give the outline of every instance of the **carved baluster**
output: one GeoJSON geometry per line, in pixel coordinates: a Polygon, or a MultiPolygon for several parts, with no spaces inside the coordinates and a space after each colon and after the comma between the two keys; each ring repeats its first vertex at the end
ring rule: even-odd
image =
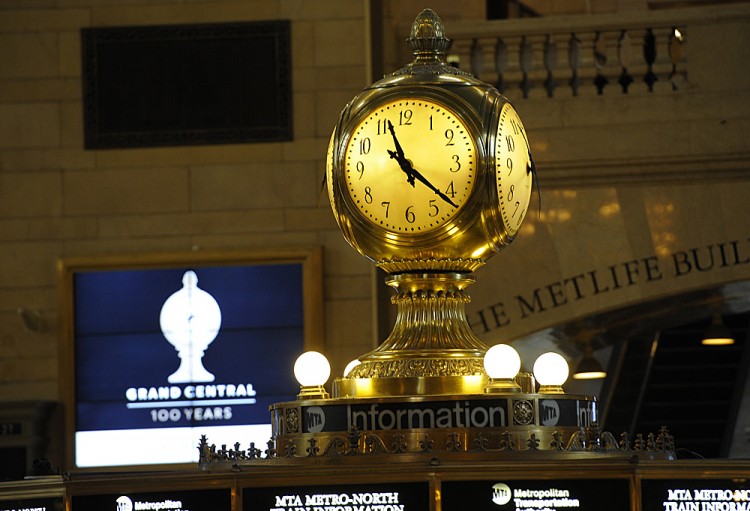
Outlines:
{"type": "Polygon", "coordinates": [[[528,94],[532,87],[529,77],[529,73],[531,70],[533,61],[532,46],[527,40],[525,35],[521,38],[519,61],[522,74],[521,88],[524,98],[528,98],[528,94]]]}
{"type": "Polygon", "coordinates": [[[482,48],[477,39],[473,39],[470,51],[470,62],[471,72],[476,78],[480,78],[481,74],[483,70],[483,59],[482,48]]]}
{"type": "Polygon", "coordinates": [[[658,79],[653,70],[653,65],[656,59],[656,38],[652,29],[647,29],[644,38],[644,58],[648,67],[646,75],[644,77],[644,82],[647,84],[649,92],[653,92],[653,85],[658,79]]]}
{"type": "Polygon", "coordinates": [[[580,83],[580,80],[578,76],[578,70],[580,66],[580,50],[581,42],[574,33],[572,33],[568,45],[568,57],[569,65],[572,71],[572,75],[569,84],[572,90],[573,96],[577,96],[580,83]]]}
{"type": "Polygon", "coordinates": [[[607,51],[605,39],[601,32],[597,31],[593,45],[594,59],[596,70],[596,76],[594,80],[594,83],[597,89],[597,94],[602,96],[604,88],[608,83],[608,79],[604,76],[603,69],[606,64],[607,58],[607,51]]]}
{"type": "Polygon", "coordinates": [[[677,72],[677,65],[682,59],[684,43],[684,37],[681,31],[677,28],[673,26],[669,41],[669,55],[672,65],[672,70],[669,76],[673,91],[679,90],[679,78],[677,72]]]}
{"type": "Polygon", "coordinates": [[[552,39],[550,35],[547,35],[544,46],[544,60],[545,68],[547,71],[547,77],[544,83],[547,91],[548,97],[553,97],[553,94],[556,87],[556,83],[553,76],[553,72],[557,64],[557,45],[552,39]]]}
{"type": "Polygon", "coordinates": [[[630,37],[626,30],[622,30],[618,43],[618,59],[622,69],[618,82],[620,84],[623,93],[627,94],[630,84],[634,81],[633,77],[629,74],[628,69],[630,65],[632,57],[632,42],[630,37]]]}
{"type": "Polygon", "coordinates": [[[498,38],[495,47],[495,69],[498,75],[496,87],[501,93],[505,91],[504,73],[507,67],[508,58],[507,53],[507,47],[502,38],[498,38]]]}

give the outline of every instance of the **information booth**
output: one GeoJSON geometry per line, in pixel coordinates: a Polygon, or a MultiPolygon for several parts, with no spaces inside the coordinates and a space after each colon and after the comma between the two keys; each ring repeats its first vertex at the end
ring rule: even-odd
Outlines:
{"type": "Polygon", "coordinates": [[[227,469],[137,473],[89,473],[32,479],[0,484],[0,510],[136,511],[465,511],[577,510],[582,511],[740,511],[750,509],[750,460],[683,460],[661,461],[633,458],[556,461],[501,461],[469,459],[465,456],[411,456],[395,460],[389,454],[373,459],[345,458],[333,460],[259,460],[256,466],[236,465],[227,469]]]}

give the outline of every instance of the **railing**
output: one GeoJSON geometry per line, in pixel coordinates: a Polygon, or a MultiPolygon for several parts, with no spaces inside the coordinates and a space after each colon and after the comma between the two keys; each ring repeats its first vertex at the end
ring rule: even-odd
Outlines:
{"type": "Polygon", "coordinates": [[[686,88],[689,71],[687,49],[690,25],[694,23],[707,24],[716,19],[731,18],[735,10],[747,17],[748,5],[738,5],[652,11],[639,11],[610,15],[571,16],[482,22],[478,23],[454,22],[446,25],[447,34],[453,41],[448,60],[496,87],[511,98],[516,96],[532,98],[597,94],[626,94],[656,92],[680,92],[686,88]]]}

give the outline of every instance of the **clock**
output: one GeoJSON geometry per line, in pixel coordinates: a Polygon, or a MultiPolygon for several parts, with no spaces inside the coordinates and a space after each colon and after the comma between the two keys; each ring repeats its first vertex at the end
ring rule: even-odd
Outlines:
{"type": "Polygon", "coordinates": [[[476,180],[477,152],[473,134],[461,116],[444,104],[426,97],[409,97],[393,99],[368,109],[353,129],[344,149],[343,174],[346,194],[360,214],[373,228],[395,233],[427,233],[446,225],[461,209],[471,194],[476,180]]]}
{"type": "Polygon", "coordinates": [[[415,20],[409,42],[414,52],[414,61],[362,90],[343,109],[331,136],[326,157],[326,184],[333,213],[347,243],[391,275],[413,272],[473,272],[514,240],[529,207],[534,169],[523,124],[510,102],[494,87],[447,63],[445,57],[450,42],[445,36],[441,21],[433,11],[426,9],[415,20]]]}
{"type": "Polygon", "coordinates": [[[525,217],[531,197],[534,168],[529,143],[522,121],[514,108],[509,102],[505,102],[502,106],[499,116],[495,141],[495,176],[498,198],[498,206],[505,231],[508,236],[515,236],[525,217]]]}

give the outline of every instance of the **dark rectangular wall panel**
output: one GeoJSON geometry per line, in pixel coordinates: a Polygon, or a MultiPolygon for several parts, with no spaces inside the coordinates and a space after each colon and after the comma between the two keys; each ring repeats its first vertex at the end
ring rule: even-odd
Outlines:
{"type": "Polygon", "coordinates": [[[83,92],[85,147],[91,149],[285,141],[292,140],[290,21],[282,20],[239,23],[91,28],[82,30],[83,92]]]}

